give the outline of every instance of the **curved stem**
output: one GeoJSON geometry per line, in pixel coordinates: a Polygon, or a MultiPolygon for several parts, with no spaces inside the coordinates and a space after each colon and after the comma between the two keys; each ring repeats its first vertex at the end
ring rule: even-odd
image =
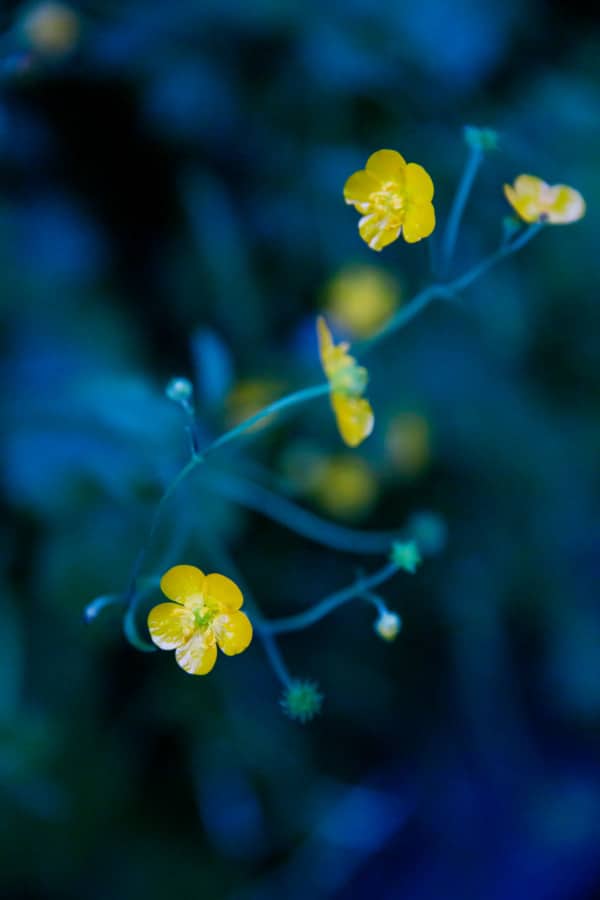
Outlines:
{"type": "MultiPolygon", "coordinates": [[[[127,609],[124,620],[124,629],[129,639],[143,650],[155,649],[139,638],[135,624],[135,609],[140,598],[136,594],[136,583],[149,547],[157,528],[163,508],[179,486],[205,459],[208,454],[232,441],[263,419],[287,408],[330,393],[330,384],[326,382],[296,392],[270,404],[248,419],[226,432],[207,446],[201,453],[195,453],[187,464],[182,468],[162,495],[155,509],[147,538],[136,559],[125,600],[127,609]]],[[[360,552],[379,552],[384,549],[380,543],[381,535],[354,533],[349,540],[348,530],[324,521],[257,486],[246,486],[241,491],[239,483],[234,487],[241,502],[269,515],[308,537],[314,537],[315,530],[319,536],[317,540],[340,549],[356,552],[358,534],[362,549],[368,546],[373,548],[360,552]]],[[[374,337],[356,346],[357,356],[366,353],[384,338],[406,325],[435,299],[448,298],[463,290],[500,261],[521,249],[545,226],[539,222],[531,225],[516,239],[502,246],[494,253],[457,278],[444,284],[434,284],[420,292],[387,323],[374,337]]],[[[468,194],[466,187],[457,197],[455,204],[457,229],[468,194]]],[[[315,621],[314,609],[303,616],[290,618],[294,621],[315,621]]],[[[346,601],[347,590],[334,596],[334,606],[346,601]]],[[[474,163],[471,184],[476,168],[474,163]]]]}
{"type": "Polygon", "coordinates": [[[325,520],[271,491],[259,485],[234,475],[211,469],[203,485],[217,492],[228,499],[260,513],[308,539],[323,545],[343,552],[367,554],[388,553],[393,542],[401,537],[401,532],[372,532],[350,529],[325,520]]]}
{"type": "Polygon", "coordinates": [[[382,616],[388,613],[389,611],[379,596],[370,591],[364,591],[361,596],[375,607],[379,615],[382,616]]]}
{"type": "Polygon", "coordinates": [[[544,223],[536,222],[528,227],[521,235],[511,242],[503,245],[494,253],[477,264],[461,276],[448,283],[445,287],[448,295],[459,293],[501,261],[519,250],[532,240],[544,227],[544,223]]]}
{"type": "Polygon", "coordinates": [[[266,654],[273,669],[278,679],[285,688],[290,688],[292,684],[293,680],[283,660],[283,658],[272,634],[263,630],[259,620],[257,627],[257,631],[262,641],[266,654]]]}
{"type": "Polygon", "coordinates": [[[202,465],[206,456],[217,448],[235,439],[261,420],[284,409],[313,399],[329,393],[330,389],[329,382],[298,391],[270,404],[234,428],[226,432],[210,444],[200,453],[196,453],[178,473],[166,489],[156,506],[146,540],[139,553],[134,565],[127,594],[127,603],[130,604],[135,591],[136,582],[143,565],[151,542],[155,534],[165,505],[183,481],[197,468],[202,465]]]}
{"type": "Polygon", "coordinates": [[[432,285],[420,292],[391,318],[378,333],[366,341],[355,346],[357,357],[366,354],[383,339],[406,325],[435,299],[448,299],[465,289],[494,266],[507,257],[520,250],[540,232],[545,225],[541,221],[529,226],[516,240],[504,245],[460,276],[448,282],[432,285]]]}
{"type": "Polygon", "coordinates": [[[454,198],[446,226],[442,243],[441,266],[442,274],[445,275],[451,262],[464,210],[476,176],[484,156],[481,146],[471,145],[466,164],[454,198]]]}
{"type": "Polygon", "coordinates": [[[289,688],[293,680],[286,666],[273,635],[263,628],[264,621],[257,605],[248,588],[229,554],[220,542],[212,541],[211,546],[211,552],[215,559],[215,564],[229,573],[241,587],[244,595],[246,611],[248,612],[265,650],[267,657],[276,676],[284,687],[289,688]]]}
{"type": "Polygon", "coordinates": [[[123,618],[123,631],[126,637],[132,645],[143,652],[153,652],[157,650],[156,646],[142,637],[139,632],[137,621],[137,613],[141,602],[154,588],[153,579],[148,579],[148,583],[143,586],[139,591],[135,591],[128,598],[128,605],[123,618]]]}
{"type": "Polygon", "coordinates": [[[300,390],[273,402],[249,418],[219,437],[206,447],[199,455],[201,460],[205,459],[207,455],[216,449],[235,439],[250,428],[263,419],[294,405],[322,396],[330,392],[330,386],[328,382],[300,390]]]}
{"type": "Polygon", "coordinates": [[[381,330],[371,337],[353,346],[353,351],[358,358],[367,353],[384,338],[405,326],[423,310],[435,299],[441,296],[445,296],[443,285],[434,284],[419,292],[386,323],[381,330]]]}
{"type": "Polygon", "coordinates": [[[84,615],[85,622],[90,622],[96,618],[102,610],[110,606],[121,605],[125,604],[125,597],[121,594],[111,594],[97,597],[85,606],[84,615]]]}
{"type": "Polygon", "coordinates": [[[372,588],[376,587],[389,579],[399,571],[400,567],[394,562],[390,562],[370,576],[360,578],[350,586],[332,594],[304,612],[279,619],[269,620],[263,620],[258,627],[266,634],[279,634],[303,629],[315,623],[342,605],[357,597],[367,596],[372,588]]]}

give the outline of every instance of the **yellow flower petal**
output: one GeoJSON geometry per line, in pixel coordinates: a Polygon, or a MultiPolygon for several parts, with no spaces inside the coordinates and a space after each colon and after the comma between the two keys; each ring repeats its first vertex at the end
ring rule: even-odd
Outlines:
{"type": "Polygon", "coordinates": [[[164,650],[172,650],[184,644],[192,634],[195,624],[194,616],[192,612],[177,604],[169,602],[157,605],[150,611],[147,621],[148,627],[152,641],[160,648],[164,650]]]}
{"type": "Polygon", "coordinates": [[[374,214],[363,216],[359,222],[359,231],[360,235],[370,248],[378,252],[398,238],[402,227],[399,225],[391,227],[387,226],[386,219],[381,217],[382,216],[374,212],[374,214]]]}
{"type": "Polygon", "coordinates": [[[347,204],[353,205],[362,212],[366,212],[369,206],[371,194],[380,188],[379,181],[363,169],[356,172],[347,179],[344,188],[344,197],[347,204]]]}
{"type": "Polygon", "coordinates": [[[429,202],[424,204],[412,205],[408,207],[405,217],[403,228],[403,236],[406,242],[413,243],[429,236],[435,228],[435,214],[433,205],[429,202]]]}
{"type": "Polygon", "coordinates": [[[382,182],[392,182],[402,183],[404,179],[404,175],[406,167],[406,162],[399,152],[394,150],[384,149],[372,154],[367,161],[366,166],[367,172],[377,178],[382,182]]]}
{"type": "Polygon", "coordinates": [[[532,198],[539,199],[543,188],[548,186],[543,180],[536,176],[524,174],[516,177],[514,184],[514,189],[518,195],[527,196],[532,198]]]}
{"type": "Polygon", "coordinates": [[[538,194],[524,194],[520,195],[511,185],[505,184],[504,191],[506,198],[520,218],[529,223],[535,222],[539,219],[541,212],[538,198],[538,194]]]}
{"type": "Polygon", "coordinates": [[[241,612],[234,612],[230,614],[219,615],[214,621],[212,627],[219,648],[227,655],[235,655],[244,651],[250,644],[253,634],[252,624],[246,615],[241,612]]]}
{"type": "Polygon", "coordinates": [[[194,675],[205,675],[211,671],[216,661],[217,651],[214,636],[209,630],[196,630],[188,641],[177,649],[175,654],[178,665],[187,672],[194,675]]]}
{"type": "Polygon", "coordinates": [[[204,595],[208,604],[211,605],[211,601],[229,610],[236,611],[243,605],[243,596],[238,586],[232,580],[227,577],[217,573],[207,575],[204,584],[204,595]]]}
{"type": "Polygon", "coordinates": [[[203,592],[205,576],[203,572],[196,567],[188,565],[178,565],[168,570],[161,579],[160,587],[163,592],[169,599],[179,603],[183,603],[186,597],[195,594],[199,594],[203,592]]]}
{"type": "Polygon", "coordinates": [[[576,190],[565,185],[557,185],[552,188],[555,193],[555,198],[547,214],[548,221],[552,224],[568,224],[579,220],[585,215],[586,209],[586,204],[581,194],[576,190]]]}
{"type": "Polygon", "coordinates": [[[331,353],[334,348],[334,344],[331,332],[323,316],[317,317],[317,331],[319,347],[319,353],[322,365],[325,372],[329,378],[330,374],[328,370],[331,353]]]}
{"type": "Polygon", "coordinates": [[[422,208],[423,221],[419,223],[415,212],[405,234],[408,243],[412,243],[431,234],[435,225],[435,215],[431,206],[434,191],[433,182],[423,166],[413,163],[408,164],[397,151],[384,149],[373,153],[368,159],[365,170],[354,174],[346,183],[344,194],[348,203],[352,203],[362,215],[359,224],[359,234],[372,250],[379,251],[396,240],[400,236],[407,214],[411,207],[422,208]]]}
{"type": "Polygon", "coordinates": [[[542,220],[554,224],[567,224],[577,221],[585,215],[586,207],[584,199],[579,192],[569,186],[560,184],[551,186],[538,177],[529,175],[520,175],[515,179],[514,186],[504,185],[505,196],[520,218],[529,223],[536,222],[542,220]]]}
{"type": "Polygon", "coordinates": [[[364,398],[348,396],[335,392],[331,396],[331,402],[336,418],[337,424],[341,437],[348,446],[355,447],[371,434],[374,424],[374,415],[369,402],[364,398]]]}
{"type": "Polygon", "coordinates": [[[431,202],[434,194],[434,186],[431,178],[423,167],[414,163],[409,163],[406,168],[406,189],[408,197],[416,203],[422,203],[431,202]]]}

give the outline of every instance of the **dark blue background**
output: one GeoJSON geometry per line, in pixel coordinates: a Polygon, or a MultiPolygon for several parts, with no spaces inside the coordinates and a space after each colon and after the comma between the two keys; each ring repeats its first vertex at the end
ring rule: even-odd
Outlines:
{"type": "MultiPolygon", "coordinates": [[[[148,0],[99,2],[74,4],[82,30],[69,53],[49,55],[23,29],[32,6],[5,2],[0,13],[0,296],[3,417],[0,623],[0,883],[13,900],[187,896],[252,900],[311,897],[425,900],[589,900],[600,895],[600,639],[599,576],[600,322],[597,292],[599,35],[585,5],[512,0],[421,0],[417,3],[148,0]],[[391,647],[374,637],[371,612],[359,602],[280,643],[293,674],[317,679],[325,695],[323,716],[305,728],[284,718],[278,706],[279,688],[257,640],[243,656],[225,659],[206,680],[186,677],[168,654],[140,654],[123,639],[118,611],[110,608],[88,626],[82,611],[95,595],[123,590],[154,504],[187,452],[182,420],[162,391],[172,374],[195,379],[205,438],[228,427],[223,397],[231,378],[276,377],[287,391],[320,380],[312,325],[327,281],[345,264],[367,262],[399,276],[407,296],[427,279],[427,247],[398,243],[376,256],[358,239],[356,214],[342,203],[343,182],[377,148],[392,147],[425,166],[435,182],[438,220],[445,217],[466,156],[461,127],[467,123],[497,128],[501,149],[488,157],[469,204],[454,264],[458,273],[496,246],[507,209],[500,186],[522,172],[573,185],[587,197],[588,215],[580,224],[548,229],[525,250],[469,289],[458,303],[435,306],[372,355],[370,395],[380,427],[359,451],[382,482],[377,502],[357,524],[366,529],[401,527],[416,510],[434,509],[448,526],[448,545],[413,577],[399,577],[381,592],[404,619],[404,631],[391,647]],[[411,480],[387,472],[382,423],[405,409],[426,416],[432,434],[431,463],[411,480]]],[[[147,570],[182,561],[220,571],[226,549],[268,616],[303,609],[380,562],[328,551],[217,495],[199,478],[183,486],[164,517],[147,570]]],[[[221,454],[221,465],[266,481],[280,478],[288,449],[308,441],[326,455],[342,450],[326,402],[318,402],[221,454]]]]}

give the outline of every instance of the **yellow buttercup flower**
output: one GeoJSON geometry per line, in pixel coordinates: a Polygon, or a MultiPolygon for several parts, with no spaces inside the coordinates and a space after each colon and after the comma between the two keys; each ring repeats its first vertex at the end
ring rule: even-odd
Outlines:
{"type": "Polygon", "coordinates": [[[349,447],[356,447],[371,434],[374,423],[374,416],[369,401],[362,397],[368,381],[367,369],[358,365],[353,357],[348,354],[349,344],[345,342],[335,345],[330,331],[323,317],[318,317],[317,324],[320,356],[323,368],[331,387],[331,403],[342,439],[349,447]]]}
{"type": "Polygon", "coordinates": [[[543,221],[552,224],[568,224],[579,220],[585,215],[586,205],[582,195],[573,188],[560,184],[551,186],[536,176],[523,174],[517,177],[513,186],[504,184],[505,197],[521,219],[529,223],[543,221]]]}
{"type": "Polygon", "coordinates": [[[383,149],[372,154],[367,161],[365,169],[352,174],[344,186],[344,197],[347,204],[353,205],[362,215],[359,224],[359,234],[372,250],[379,251],[402,235],[406,242],[413,243],[429,236],[435,228],[435,213],[432,201],[434,190],[431,178],[422,166],[414,163],[407,163],[399,153],[393,150],[383,149]]]}
{"type": "Polygon", "coordinates": [[[205,675],[211,671],[216,661],[218,647],[227,655],[235,655],[244,651],[251,643],[253,632],[251,622],[245,614],[239,611],[243,603],[242,593],[235,583],[225,576],[215,573],[206,575],[199,569],[190,565],[178,565],[168,570],[161,579],[161,589],[170,602],[159,604],[150,611],[147,622],[152,641],[162,650],[175,650],[176,661],[186,672],[196,675],[205,675]]]}
{"type": "Polygon", "coordinates": [[[368,265],[348,265],[341,269],[329,282],[326,289],[326,299],[327,311],[334,321],[353,335],[362,338],[370,337],[387,321],[397,308],[400,294],[399,285],[392,276],[376,267],[368,265]]]}
{"type": "Polygon", "coordinates": [[[364,458],[354,453],[343,451],[332,455],[325,453],[319,446],[309,443],[301,442],[287,448],[281,459],[281,466],[287,482],[293,492],[310,498],[322,509],[339,518],[351,520],[361,516],[371,508],[378,495],[378,481],[373,470],[364,458]]]}

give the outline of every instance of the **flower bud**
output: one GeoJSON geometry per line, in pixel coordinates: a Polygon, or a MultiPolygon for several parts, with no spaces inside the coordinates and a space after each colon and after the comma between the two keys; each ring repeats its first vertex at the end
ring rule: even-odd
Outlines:
{"type": "Polygon", "coordinates": [[[292,719],[304,724],[311,720],[320,713],[323,700],[323,696],[318,689],[316,682],[295,680],[286,688],[280,703],[286,715],[292,719]]]}
{"type": "Polygon", "coordinates": [[[376,621],[374,627],[377,634],[384,640],[391,642],[396,638],[402,626],[401,618],[395,612],[385,611],[379,617],[376,621]]]}
{"type": "Polygon", "coordinates": [[[497,149],[499,137],[497,132],[490,128],[480,128],[472,126],[466,126],[464,130],[464,138],[467,145],[473,148],[477,148],[484,152],[497,149]]]}
{"type": "Polygon", "coordinates": [[[189,379],[182,377],[175,377],[169,381],[165,389],[166,397],[181,406],[188,407],[193,399],[193,386],[189,379]]]}
{"type": "Polygon", "coordinates": [[[391,561],[401,568],[413,575],[422,561],[421,555],[415,541],[401,542],[398,541],[393,544],[391,555],[391,561]]]}

